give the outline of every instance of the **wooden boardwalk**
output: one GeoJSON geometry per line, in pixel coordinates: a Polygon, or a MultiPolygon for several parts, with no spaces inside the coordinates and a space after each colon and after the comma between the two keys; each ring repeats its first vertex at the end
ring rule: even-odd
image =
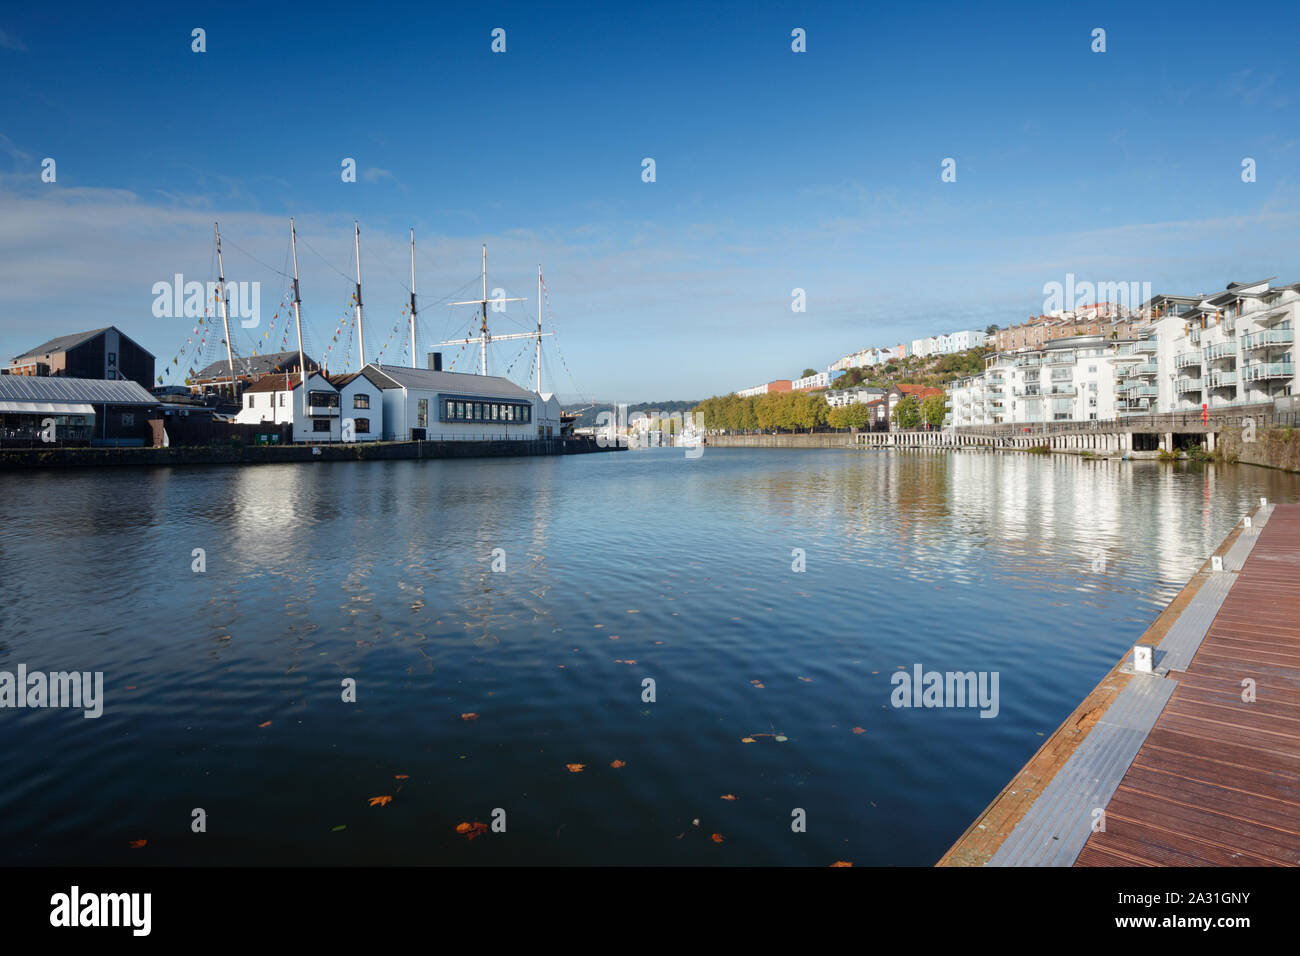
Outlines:
{"type": "Polygon", "coordinates": [[[1213,572],[1209,561],[1146,632],[1141,643],[1160,646],[1156,663],[1161,670],[1161,655],[1176,668],[1164,677],[1133,674],[1125,656],[943,857],[937,865],[1218,866],[1300,865],[1300,505],[1277,505],[1258,531],[1234,530],[1217,552],[1227,570],[1213,572]],[[1125,723],[1134,693],[1162,687],[1168,700],[1146,707],[1150,716],[1125,723]],[[1104,832],[1079,821],[1095,813],[1087,791],[1103,791],[1104,832]],[[1135,730],[1140,734],[1127,750],[1109,742],[1135,730]],[[1204,633],[1193,656],[1186,641],[1204,633]],[[1099,765],[1097,753],[1109,753],[1110,767],[1099,765]]]}
{"type": "Polygon", "coordinates": [[[1176,688],[1106,808],[1106,832],[1093,832],[1076,860],[1075,866],[1225,865],[1300,865],[1300,505],[1276,506],[1190,664],[1177,677],[1176,688]],[[1254,681],[1254,702],[1243,701],[1244,681],[1254,681]]]}

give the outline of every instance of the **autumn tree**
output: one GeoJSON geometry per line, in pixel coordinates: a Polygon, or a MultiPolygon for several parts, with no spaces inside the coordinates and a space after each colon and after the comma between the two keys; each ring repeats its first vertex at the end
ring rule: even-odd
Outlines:
{"type": "Polygon", "coordinates": [[[947,412],[946,405],[946,395],[931,395],[922,402],[921,411],[924,421],[934,428],[941,428],[947,412]]]}

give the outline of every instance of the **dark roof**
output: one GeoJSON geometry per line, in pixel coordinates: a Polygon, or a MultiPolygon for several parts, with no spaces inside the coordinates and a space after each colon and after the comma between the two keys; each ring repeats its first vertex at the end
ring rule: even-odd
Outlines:
{"type": "Polygon", "coordinates": [[[111,329],[117,331],[119,335],[125,337],[121,331],[110,326],[94,330],[66,335],[54,338],[35,348],[18,356],[14,357],[13,361],[60,352],[64,352],[86,342],[111,329]]]}
{"type": "Polygon", "coordinates": [[[392,366],[380,367],[371,365],[366,367],[379,379],[370,378],[383,388],[406,388],[491,397],[503,397],[532,399],[535,395],[503,377],[392,366]]]}
{"type": "Polygon", "coordinates": [[[135,381],[6,375],[0,377],[0,399],[6,400],[85,404],[141,405],[155,406],[161,403],[135,381]]]}
{"type": "Polygon", "coordinates": [[[351,373],[330,375],[326,378],[336,389],[341,390],[359,377],[363,377],[372,384],[380,388],[391,387],[373,366],[368,366],[360,371],[351,373]]]}
{"type": "MultiPolygon", "coordinates": [[[[255,383],[243,389],[243,394],[285,391],[292,391],[301,385],[301,375],[297,370],[290,372],[281,372],[265,375],[255,383]],[[286,379],[289,385],[286,389],[286,379]]],[[[309,384],[313,377],[322,377],[319,372],[308,370],[308,377],[309,384]]]]}
{"type": "MultiPolygon", "coordinates": [[[[273,353],[268,353],[251,356],[235,356],[234,365],[237,374],[259,376],[273,372],[291,361],[296,366],[299,353],[295,350],[273,353]]],[[[207,366],[194,375],[194,379],[211,379],[230,376],[230,363],[223,359],[207,366]]],[[[304,360],[310,369],[317,365],[309,355],[304,355],[304,360]]]]}

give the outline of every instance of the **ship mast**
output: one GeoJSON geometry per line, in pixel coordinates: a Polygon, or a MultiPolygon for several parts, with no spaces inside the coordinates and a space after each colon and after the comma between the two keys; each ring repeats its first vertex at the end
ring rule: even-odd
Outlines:
{"type": "Polygon", "coordinates": [[[543,294],[542,268],[539,263],[538,270],[537,324],[536,357],[536,393],[541,395],[541,371],[542,355],[541,351],[543,294]]]}
{"type": "Polygon", "coordinates": [[[410,333],[412,368],[419,368],[416,347],[416,291],[413,226],[410,231],[410,263],[411,283],[410,306],[410,333]]]}
{"type": "MultiPolygon", "coordinates": [[[[487,321],[487,305],[491,302],[527,301],[522,297],[488,299],[487,294],[486,265],[486,244],[483,248],[482,285],[483,293],[481,299],[450,303],[450,305],[478,305],[481,309],[481,319],[479,335],[461,339],[451,340],[438,343],[438,347],[445,347],[455,345],[478,344],[480,348],[480,375],[487,375],[487,346],[490,342],[516,339],[532,339],[535,333],[514,333],[494,336],[489,331],[487,321]]],[[[552,334],[538,332],[538,336],[552,334]]]]}
{"type": "Polygon", "coordinates": [[[357,277],[355,298],[356,308],[357,330],[360,348],[360,360],[362,368],[366,365],[364,343],[364,334],[362,318],[361,272],[359,246],[359,226],[354,219],[355,235],[356,263],[356,273],[357,277]]]}
{"type": "Polygon", "coordinates": [[[293,303],[297,330],[298,348],[300,363],[300,376],[303,393],[303,419],[305,424],[308,413],[308,407],[307,382],[302,340],[302,333],[298,271],[298,265],[296,253],[296,230],[291,216],[291,242],[294,272],[293,279],[293,303]]]}
{"type": "Polygon", "coordinates": [[[231,399],[236,398],[236,383],[228,318],[228,295],[225,283],[219,224],[214,222],[214,229],[216,237],[216,248],[219,266],[220,303],[228,361],[230,378],[231,399]]]}

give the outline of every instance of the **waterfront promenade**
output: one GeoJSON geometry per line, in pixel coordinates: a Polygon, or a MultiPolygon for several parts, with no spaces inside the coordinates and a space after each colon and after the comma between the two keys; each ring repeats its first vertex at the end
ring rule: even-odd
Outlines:
{"type": "Polygon", "coordinates": [[[1218,866],[1300,865],[1300,590],[1294,585],[1300,568],[1300,505],[1259,505],[1251,516],[1251,528],[1240,524],[1138,642],[1155,648],[1154,674],[1134,673],[1131,653],[1111,671],[941,859],[937,865],[1218,866]]]}

